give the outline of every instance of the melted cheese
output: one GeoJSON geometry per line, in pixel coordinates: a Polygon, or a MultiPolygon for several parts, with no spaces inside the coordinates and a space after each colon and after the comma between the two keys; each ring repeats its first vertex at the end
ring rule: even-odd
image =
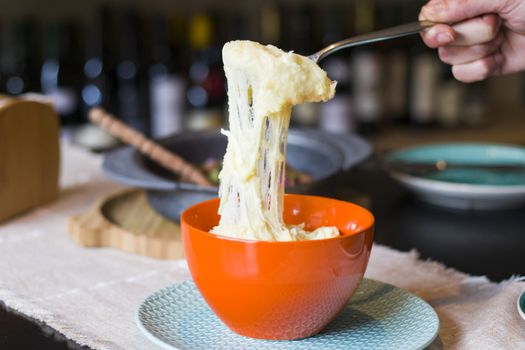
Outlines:
{"type": "Polygon", "coordinates": [[[292,107],[300,103],[326,101],[332,98],[335,92],[335,83],[330,80],[324,71],[308,58],[289,52],[284,52],[273,46],[265,46],[249,41],[232,41],[223,46],[223,61],[228,84],[229,114],[229,131],[222,131],[228,138],[228,144],[220,176],[220,223],[210,232],[236,238],[271,241],[287,241],[328,238],[340,235],[336,227],[322,227],[312,232],[305,232],[303,225],[293,226],[283,224],[283,201],[287,137],[292,107]]]}

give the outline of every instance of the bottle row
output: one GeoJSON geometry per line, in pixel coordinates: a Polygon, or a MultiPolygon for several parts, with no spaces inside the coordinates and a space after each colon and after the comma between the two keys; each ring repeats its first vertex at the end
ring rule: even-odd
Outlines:
{"type": "MultiPolygon", "coordinates": [[[[162,136],[184,128],[197,129],[222,126],[225,120],[226,89],[221,60],[221,47],[227,40],[248,39],[268,43],[303,54],[309,54],[328,44],[352,35],[411,21],[416,18],[421,1],[393,2],[379,2],[356,0],[351,2],[294,4],[271,2],[261,3],[258,11],[242,12],[214,10],[208,13],[147,15],[129,10],[102,9],[85,24],[69,20],[43,23],[28,18],[0,25],[1,39],[0,62],[0,91],[14,95],[31,91],[44,93],[52,99],[64,125],[85,123],[88,109],[99,104],[114,113],[125,122],[151,136],[162,136]]],[[[371,131],[393,121],[406,123],[455,125],[464,123],[475,124],[483,120],[486,101],[484,85],[465,86],[454,81],[450,74],[450,69],[439,62],[435,53],[424,47],[420,39],[413,37],[343,51],[321,62],[330,77],[338,82],[336,97],[328,103],[299,106],[294,111],[293,123],[306,126],[316,126],[336,132],[371,131]]]]}

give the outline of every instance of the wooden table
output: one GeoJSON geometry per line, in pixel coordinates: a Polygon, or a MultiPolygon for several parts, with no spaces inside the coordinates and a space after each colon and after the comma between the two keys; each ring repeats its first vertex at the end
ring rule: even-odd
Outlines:
{"type": "MultiPolygon", "coordinates": [[[[423,258],[428,258],[442,262],[449,267],[458,269],[471,274],[485,275],[494,280],[506,279],[515,274],[525,275],[525,259],[523,259],[522,248],[525,244],[525,208],[498,212],[478,213],[460,212],[437,208],[421,203],[412,197],[385,174],[375,168],[372,163],[367,163],[340,177],[340,189],[335,193],[346,193],[350,190],[356,189],[370,197],[371,208],[377,218],[376,235],[376,242],[388,245],[400,250],[417,249],[423,258]]],[[[382,131],[370,138],[379,152],[412,144],[461,140],[486,141],[525,144],[525,118],[517,118],[502,121],[476,129],[430,129],[395,127],[382,131]]],[[[88,349],[68,341],[54,330],[36,323],[0,306],[0,349],[88,349]]]]}

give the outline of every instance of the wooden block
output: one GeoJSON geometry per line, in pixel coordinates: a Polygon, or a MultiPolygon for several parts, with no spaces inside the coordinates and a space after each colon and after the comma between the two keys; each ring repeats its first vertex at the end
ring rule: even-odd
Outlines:
{"type": "Polygon", "coordinates": [[[69,219],[68,228],[69,235],[77,244],[87,247],[110,247],[128,252],[147,256],[159,259],[178,259],[184,257],[179,225],[160,216],[150,206],[143,191],[134,189],[117,192],[98,200],[88,212],[74,216],[69,219]]]}
{"type": "Polygon", "coordinates": [[[60,160],[59,149],[59,119],[51,106],[45,103],[7,98],[2,98],[0,102],[0,222],[5,220],[19,213],[54,200],[58,195],[59,164],[60,160]]]}

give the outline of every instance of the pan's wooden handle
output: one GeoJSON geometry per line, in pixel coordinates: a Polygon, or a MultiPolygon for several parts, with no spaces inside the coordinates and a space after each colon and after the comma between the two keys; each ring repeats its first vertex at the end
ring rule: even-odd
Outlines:
{"type": "Polygon", "coordinates": [[[125,143],[132,145],[142,153],[146,155],[164,167],[179,175],[182,181],[186,181],[205,186],[213,186],[210,182],[199,170],[176,154],[175,154],[158,144],[144,136],[143,134],[123,123],[101,108],[97,107],[91,109],[89,113],[89,118],[92,123],[97,124],[112,135],[118,138],[125,143]]]}

